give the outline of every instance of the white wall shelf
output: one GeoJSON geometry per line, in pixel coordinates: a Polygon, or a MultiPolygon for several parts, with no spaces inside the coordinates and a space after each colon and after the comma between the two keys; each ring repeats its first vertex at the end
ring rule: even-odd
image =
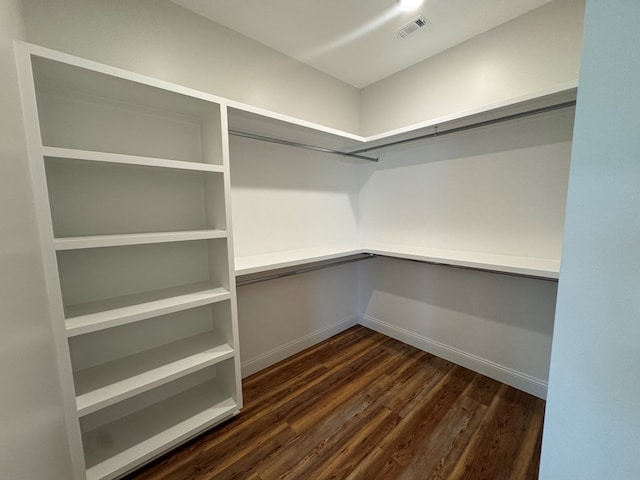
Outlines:
{"type": "Polygon", "coordinates": [[[537,277],[542,279],[557,280],[559,276],[560,260],[512,256],[478,252],[448,250],[402,245],[376,244],[358,246],[329,248],[325,247],[303,249],[246,257],[236,258],[236,275],[240,276],[297,266],[328,260],[337,259],[359,254],[369,254],[423,262],[510,274],[537,277]]]}
{"type": "MultiPolygon", "coordinates": [[[[88,161],[76,158],[46,157],[44,161],[47,179],[48,197],[55,237],[84,237],[125,234],[186,231],[226,230],[224,187],[224,174],[221,166],[190,162],[170,162],[170,169],[163,163],[157,166],[140,163],[101,161],[88,161]],[[174,164],[191,165],[197,168],[176,168],[174,164]],[[114,185],[118,191],[114,196],[114,185]]],[[[120,154],[116,160],[122,159],[120,154]]]]}
{"type": "Polygon", "coordinates": [[[190,286],[174,288],[124,297],[70,306],[66,308],[66,333],[68,337],[76,336],[143,320],[154,317],[213,303],[229,300],[231,296],[230,291],[222,287],[212,288],[210,284],[196,284],[190,286]]]}
{"type": "Polygon", "coordinates": [[[239,406],[232,396],[214,392],[221,390],[214,384],[202,384],[137,412],[84,432],[83,436],[88,464],[87,480],[109,480],[120,476],[140,464],[152,459],[169,448],[183,442],[212,425],[228,417],[238,410],[239,406]],[[109,445],[105,446],[105,439],[109,439],[109,445]]]}
{"type": "Polygon", "coordinates": [[[105,152],[81,150],[66,148],[43,146],[42,148],[43,156],[51,160],[60,159],[70,159],[89,162],[100,162],[139,166],[143,166],[181,170],[198,172],[221,173],[225,170],[221,165],[208,164],[195,162],[181,161],[130,155],[118,154],[105,152]]]}
{"type": "Polygon", "coordinates": [[[368,245],[366,251],[371,254],[438,264],[490,271],[494,272],[536,277],[553,280],[558,279],[560,260],[509,256],[477,252],[457,251],[397,245],[368,245]]]}
{"type": "Polygon", "coordinates": [[[120,246],[175,242],[184,241],[205,240],[226,238],[227,234],[225,230],[203,230],[201,231],[185,231],[112,235],[54,238],[55,249],[59,251],[68,250],[120,246]]]}
{"type": "Polygon", "coordinates": [[[295,142],[335,150],[350,152],[358,152],[363,149],[374,151],[396,142],[403,142],[434,133],[477,125],[482,126],[487,122],[495,121],[500,119],[558,105],[575,103],[577,95],[577,82],[570,82],[546,90],[469,110],[456,112],[390,131],[368,136],[362,136],[340,131],[244,105],[230,102],[230,108],[229,128],[234,131],[250,133],[279,140],[295,142]]]}
{"type": "Polygon", "coordinates": [[[219,340],[214,334],[206,333],[103,364],[75,372],[76,400],[79,416],[83,416],[173,380],[232,357],[235,351],[226,343],[219,344],[219,340]]]}
{"type": "Polygon", "coordinates": [[[337,245],[293,250],[256,255],[236,258],[235,262],[236,268],[236,275],[245,275],[301,265],[366,253],[362,248],[354,245],[337,245]]]}

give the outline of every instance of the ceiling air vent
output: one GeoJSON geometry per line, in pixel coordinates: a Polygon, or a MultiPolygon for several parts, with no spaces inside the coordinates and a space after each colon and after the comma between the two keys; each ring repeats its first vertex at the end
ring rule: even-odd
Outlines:
{"type": "Polygon", "coordinates": [[[421,28],[429,25],[431,23],[423,17],[425,16],[420,15],[403,26],[393,34],[397,38],[404,38],[421,28]]]}

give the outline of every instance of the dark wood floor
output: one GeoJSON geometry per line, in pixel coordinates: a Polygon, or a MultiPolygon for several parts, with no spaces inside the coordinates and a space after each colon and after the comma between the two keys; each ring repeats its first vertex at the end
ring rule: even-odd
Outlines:
{"type": "Polygon", "coordinates": [[[432,479],[513,480],[537,478],[543,418],[544,401],[362,327],[357,326],[278,364],[244,380],[245,407],[239,415],[130,476],[130,480],[187,480],[358,479],[362,480],[409,479],[432,479]]]}

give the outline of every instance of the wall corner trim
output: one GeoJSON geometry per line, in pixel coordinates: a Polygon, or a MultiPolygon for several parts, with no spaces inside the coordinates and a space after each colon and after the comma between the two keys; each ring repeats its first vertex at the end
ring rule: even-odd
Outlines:
{"type": "Polygon", "coordinates": [[[352,315],[346,318],[303,336],[278,347],[246,361],[242,362],[241,369],[243,379],[261,370],[270,366],[320,342],[329,338],[360,323],[358,315],[352,315]]]}
{"type": "Polygon", "coordinates": [[[395,339],[452,362],[491,378],[519,389],[542,399],[546,399],[547,387],[547,382],[529,375],[447,345],[377,319],[368,315],[360,315],[359,324],[395,339]]]}

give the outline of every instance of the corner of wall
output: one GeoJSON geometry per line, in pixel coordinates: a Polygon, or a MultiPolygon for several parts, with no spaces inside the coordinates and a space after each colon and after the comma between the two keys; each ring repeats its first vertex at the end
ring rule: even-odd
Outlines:
{"type": "Polygon", "coordinates": [[[27,38],[29,42],[128,70],[172,82],[233,100],[356,134],[359,130],[359,92],[356,88],[168,1],[106,2],[99,0],[67,0],[60,2],[45,0],[23,0],[27,38]]]}
{"type": "Polygon", "coordinates": [[[21,2],[17,0],[0,1],[0,68],[2,75],[0,94],[0,142],[2,153],[0,164],[0,209],[2,220],[0,236],[0,262],[3,280],[0,290],[0,336],[2,343],[0,350],[0,381],[3,387],[0,415],[0,470],[2,478],[71,478],[71,460],[67,448],[62,401],[54,359],[52,333],[48,315],[41,257],[27,163],[27,154],[13,44],[13,40],[22,40],[25,36],[21,2]]]}
{"type": "Polygon", "coordinates": [[[360,131],[362,135],[371,135],[415,124],[447,115],[479,108],[514,99],[577,81],[581,55],[582,23],[585,0],[555,0],[509,22],[362,89],[360,93],[360,131]]]}

